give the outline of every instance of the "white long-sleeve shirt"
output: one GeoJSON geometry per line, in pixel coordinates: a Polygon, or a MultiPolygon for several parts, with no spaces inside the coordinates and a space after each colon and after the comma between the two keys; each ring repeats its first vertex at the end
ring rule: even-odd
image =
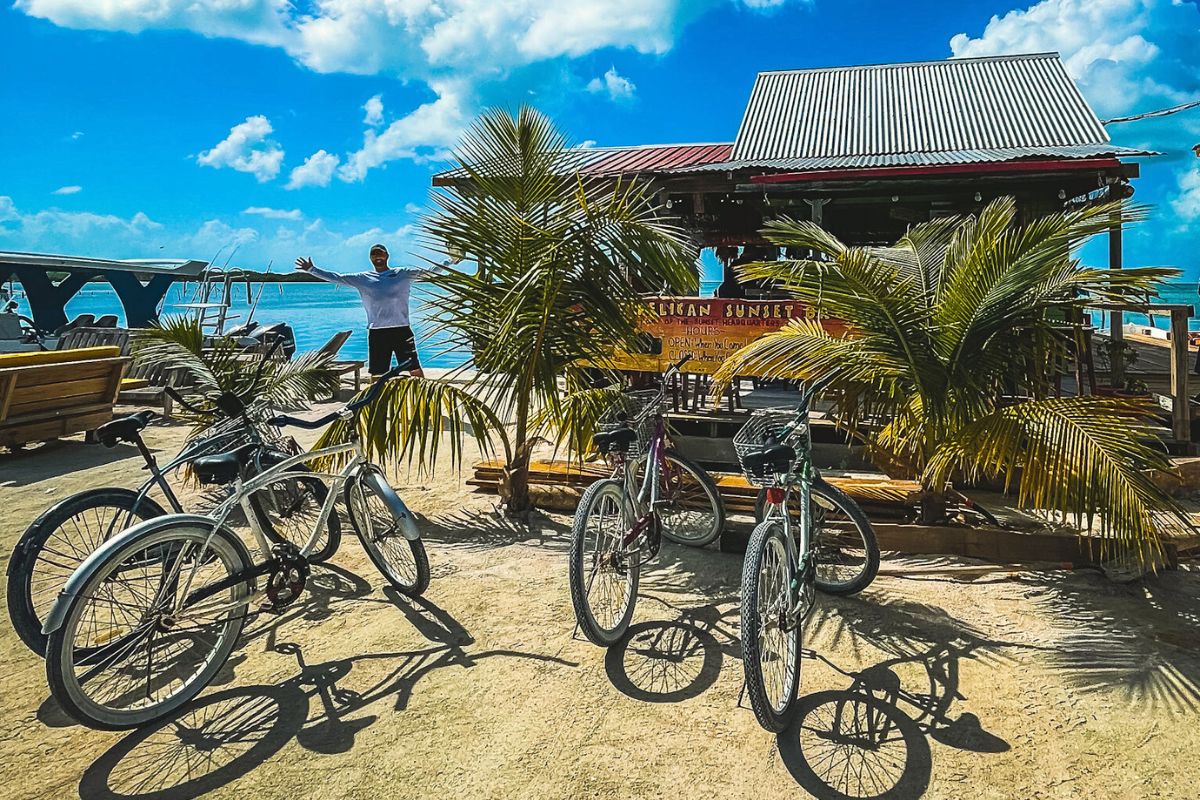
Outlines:
{"type": "Polygon", "coordinates": [[[368,329],[410,326],[409,307],[411,285],[415,281],[424,280],[427,274],[424,270],[391,268],[383,272],[372,271],[346,274],[332,272],[314,266],[309,272],[321,280],[354,288],[359,292],[368,320],[368,329]]]}

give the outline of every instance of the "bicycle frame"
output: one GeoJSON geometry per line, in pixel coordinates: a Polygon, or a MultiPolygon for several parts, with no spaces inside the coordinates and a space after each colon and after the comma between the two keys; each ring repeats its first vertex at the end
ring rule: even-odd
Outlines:
{"type": "MultiPolygon", "coordinates": [[[[785,544],[792,574],[791,587],[793,607],[788,611],[788,620],[793,623],[800,612],[803,599],[800,593],[801,582],[795,579],[811,566],[812,529],[811,489],[818,474],[811,458],[811,445],[806,435],[803,451],[797,453],[797,462],[786,475],[776,475],[773,488],[784,490],[781,503],[771,503],[769,493],[763,521],[779,518],[783,528],[785,544]],[[792,514],[787,513],[788,503],[793,491],[797,492],[800,506],[798,533],[793,530],[792,514]]],[[[800,416],[808,417],[808,404],[807,399],[798,410],[796,419],[789,430],[800,424],[800,416]]]]}

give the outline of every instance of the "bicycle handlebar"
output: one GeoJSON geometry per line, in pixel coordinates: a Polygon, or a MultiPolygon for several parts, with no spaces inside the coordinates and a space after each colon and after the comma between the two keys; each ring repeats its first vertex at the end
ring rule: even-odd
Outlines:
{"type": "Polygon", "coordinates": [[[352,414],[364,407],[373,403],[378,397],[385,383],[411,368],[411,361],[405,364],[397,366],[377,379],[360,398],[352,401],[339,411],[330,412],[315,420],[304,420],[283,413],[274,417],[267,423],[279,427],[288,426],[311,430],[319,429],[330,424],[346,414],[352,414]]]}

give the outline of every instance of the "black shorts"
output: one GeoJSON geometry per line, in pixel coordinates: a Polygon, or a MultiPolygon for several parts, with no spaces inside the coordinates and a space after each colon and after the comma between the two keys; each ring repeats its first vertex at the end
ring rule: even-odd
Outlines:
{"type": "Polygon", "coordinates": [[[398,364],[410,370],[420,368],[412,329],[406,325],[401,327],[373,328],[368,330],[368,345],[369,353],[368,368],[371,375],[381,375],[391,370],[393,353],[398,364]]]}

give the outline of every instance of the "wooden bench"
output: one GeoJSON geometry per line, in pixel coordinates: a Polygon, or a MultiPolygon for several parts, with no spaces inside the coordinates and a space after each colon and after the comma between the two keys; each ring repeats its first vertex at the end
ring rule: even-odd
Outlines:
{"type": "Polygon", "coordinates": [[[328,366],[340,377],[352,373],[353,379],[354,393],[357,394],[361,388],[361,371],[365,366],[365,362],[360,360],[338,360],[336,357],[345,343],[352,336],[352,331],[348,330],[336,334],[316,351],[328,355],[333,359],[328,366]]]}
{"type": "MultiPolygon", "coordinates": [[[[134,360],[121,382],[117,402],[124,404],[160,406],[163,417],[170,419],[173,413],[173,401],[165,391],[166,386],[177,387],[183,385],[179,370],[171,369],[160,364],[134,360]]],[[[59,342],[59,349],[76,349],[82,347],[109,346],[119,347],[122,355],[131,355],[133,331],[127,329],[86,327],[73,329],[65,334],[59,342]]]]}
{"type": "Polygon", "coordinates": [[[131,358],[122,355],[118,346],[0,355],[0,445],[15,449],[26,443],[49,440],[80,432],[90,433],[113,418],[113,408],[122,378],[131,358]]]}

